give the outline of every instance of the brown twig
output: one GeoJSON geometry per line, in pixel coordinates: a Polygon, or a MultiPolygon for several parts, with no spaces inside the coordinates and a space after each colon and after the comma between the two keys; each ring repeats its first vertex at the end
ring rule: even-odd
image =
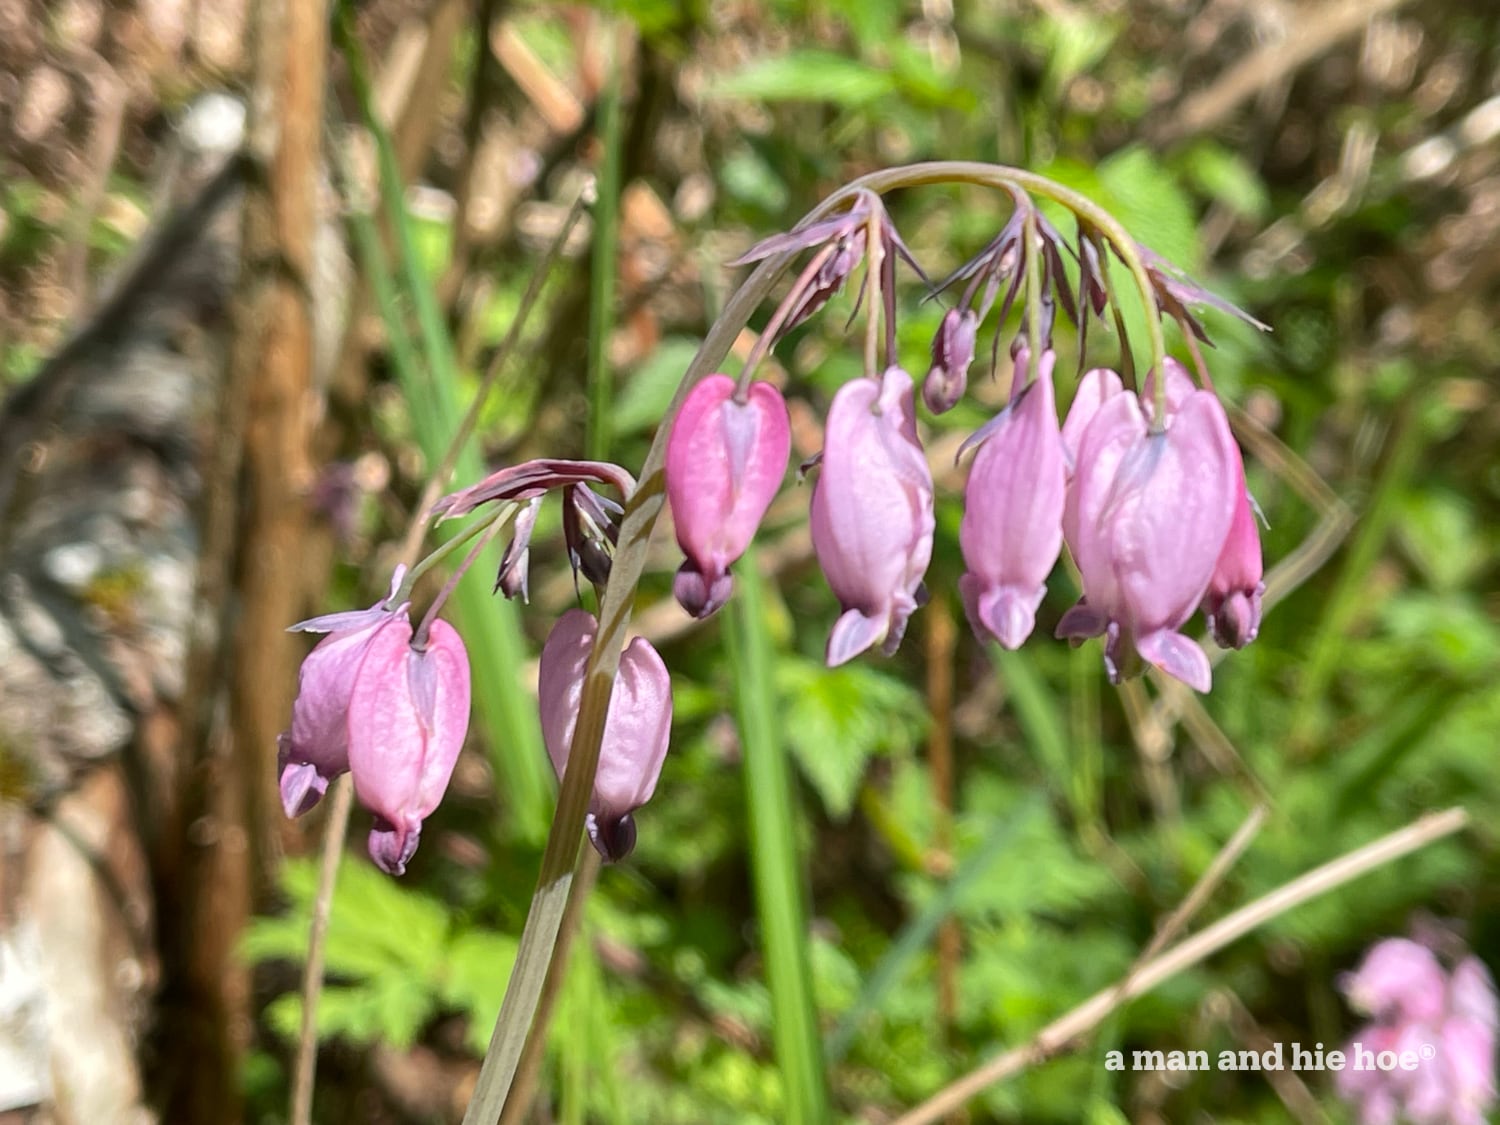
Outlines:
{"type": "Polygon", "coordinates": [[[290,1117],[291,1125],[310,1125],[317,1057],[317,1014],[322,991],[326,948],[326,934],[331,914],[333,894],[352,808],[353,792],[351,778],[347,774],[336,780],[329,800],[320,857],[319,882],[311,919],[307,956],[302,977],[302,1010],[294,1072],[290,1117]]]}
{"type": "Polygon", "coordinates": [[[1321,866],[1267,894],[1180,943],[1129,973],[1124,981],[1101,991],[1047,1026],[1026,1044],[1001,1053],[896,1120],[892,1125],[930,1125],[991,1086],[1060,1051],[1094,1029],[1123,1003],[1143,994],[1271,920],[1358,877],[1464,828],[1468,822],[1468,812],[1458,807],[1426,815],[1407,826],[1321,866]]]}

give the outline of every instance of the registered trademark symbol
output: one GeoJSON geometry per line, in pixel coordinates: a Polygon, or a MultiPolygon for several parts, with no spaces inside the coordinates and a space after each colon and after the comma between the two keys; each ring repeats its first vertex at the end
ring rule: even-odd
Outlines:
{"type": "Polygon", "coordinates": [[[1436,1053],[1436,1048],[1431,1044],[1423,1044],[1420,1049],[1420,1057],[1424,1060],[1430,1060],[1434,1058],[1436,1053]]]}

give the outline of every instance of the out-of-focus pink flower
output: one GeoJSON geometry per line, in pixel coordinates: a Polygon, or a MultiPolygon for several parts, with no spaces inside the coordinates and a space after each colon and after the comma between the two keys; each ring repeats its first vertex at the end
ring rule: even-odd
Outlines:
{"type": "Polygon", "coordinates": [[[705,619],[726,603],[733,585],[727,568],[744,552],[784,478],[790,450],[789,416],[781,394],[767,382],[752,383],[745,403],[734,401],[735,379],[716,373],[703,379],[686,397],[672,425],[665,460],[666,488],[673,513],[678,543],[687,558],[674,580],[674,594],[692,616],[705,619]]]}
{"type": "Polygon", "coordinates": [[[1449,976],[1430,949],[1407,939],[1386,939],[1372,948],[1357,971],[1346,975],[1340,983],[1352,1006],[1374,1014],[1375,1021],[1358,1029],[1346,1051],[1346,1068],[1334,1078],[1337,1092],[1354,1106],[1361,1125],[1387,1125],[1400,1119],[1418,1125],[1483,1125],[1495,1100],[1496,998],[1490,974],[1475,957],[1465,958],[1449,976]],[[1375,1061],[1383,1051],[1398,1062],[1393,1069],[1381,1069],[1375,1061]],[[1403,1056],[1416,1066],[1402,1067],[1403,1056]]]}
{"type": "Polygon", "coordinates": [[[1372,947],[1357,970],[1343,978],[1340,985],[1352,1007],[1386,1021],[1416,1022],[1429,1023],[1434,1021],[1445,1011],[1447,999],[1447,978],[1435,955],[1425,946],[1405,938],[1389,938],[1372,947]]]}
{"type": "Polygon", "coordinates": [[[1212,636],[1221,647],[1240,649],[1257,637],[1261,616],[1261,602],[1264,591],[1262,555],[1258,528],[1252,502],[1246,486],[1242,460],[1237,456],[1235,460],[1237,487],[1234,517],[1203,601],[1203,607],[1212,636]]]}
{"type": "MultiPolygon", "coordinates": [[[[1163,364],[1166,374],[1165,396],[1166,402],[1167,424],[1171,424],[1171,418],[1183,403],[1196,389],[1192,378],[1181,363],[1172,357],[1166,357],[1163,364]]],[[[1154,416],[1156,371],[1153,367],[1147,374],[1143,383],[1140,397],[1148,419],[1154,416]]]]}
{"type": "Polygon", "coordinates": [[[811,501],[811,534],[818,561],[844,611],[832,629],[826,652],[827,665],[836,667],[878,643],[888,655],[898,647],[911,613],[917,608],[922,579],[930,559],[934,526],[932,477],[915,432],[912,378],[900,368],[890,367],[880,380],[861,378],[846,383],[835,396],[828,415],[824,450],[811,501]]]}
{"type": "Polygon", "coordinates": [[[1066,480],[1065,460],[1052,387],[1053,351],[1043,353],[1037,377],[1003,413],[978,449],[965,489],[965,510],[960,529],[960,543],[968,569],[958,582],[970,624],[980,638],[992,637],[1008,649],[1017,649],[1035,627],[1035,612],[1045,594],[1045,581],[1060,553],[1066,480]]]}
{"type": "Polygon", "coordinates": [[[1083,436],[1063,526],[1083,578],[1084,600],[1060,621],[1057,635],[1071,637],[1107,634],[1106,661],[1114,680],[1123,677],[1124,644],[1129,640],[1141,658],[1202,692],[1211,687],[1211,667],[1201,647],[1178,631],[1201,601],[1228,533],[1234,510],[1234,462],[1238,456],[1219,400],[1207,392],[1194,392],[1183,400],[1169,427],[1154,434],[1138,397],[1127,394],[1112,395],[1101,404],[1083,436]]]}
{"type": "Polygon", "coordinates": [[[927,408],[936,415],[951,409],[962,397],[966,389],[968,370],[974,357],[978,328],[978,317],[974,310],[954,308],[948,311],[943,318],[932,344],[932,364],[923,383],[922,396],[927,408]]]}
{"type": "Polygon", "coordinates": [[[443,620],[432,621],[425,649],[412,648],[409,626],[382,629],[372,638],[349,700],[349,763],[357,798],[376,815],[369,839],[369,851],[376,864],[390,874],[401,875],[418,846],[423,821],[441,802],[465,739],[470,715],[470,673],[466,650],[457,632],[443,620]]]}
{"type": "MultiPolygon", "coordinates": [[[[647,802],[653,794],[669,744],[672,713],[670,676],[659,654],[644,638],[636,637],[622,653],[609,704],[586,827],[594,847],[606,860],[617,861],[628,855],[635,845],[637,833],[632,813],[647,802]]],[[[538,697],[544,741],[558,777],[563,776],[571,750],[581,700],[587,660],[598,625],[594,616],[581,609],[572,609],[559,618],[542,650],[539,668],[538,697]]]]}

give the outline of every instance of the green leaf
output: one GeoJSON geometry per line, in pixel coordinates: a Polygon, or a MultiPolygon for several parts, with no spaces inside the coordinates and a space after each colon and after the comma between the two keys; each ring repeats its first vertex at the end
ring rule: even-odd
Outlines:
{"type": "Polygon", "coordinates": [[[1255,169],[1238,154],[1215,143],[1204,141],[1192,147],[1183,158],[1184,169],[1191,184],[1206,196],[1221,203],[1243,218],[1257,220],[1266,216],[1270,208],[1269,194],[1255,169]]]}
{"type": "Polygon", "coordinates": [[[694,337],[673,337],[665,338],[654,352],[637,367],[626,383],[612,410],[612,424],[616,437],[649,430],[662,420],[685,370],[697,351],[700,341],[694,337]]]}
{"type": "Polygon", "coordinates": [[[751,99],[770,102],[785,101],[823,101],[850,108],[862,107],[892,93],[896,87],[894,77],[888,72],[842,55],[816,50],[800,50],[781,56],[752,62],[737,72],[721,77],[708,87],[710,97],[751,99]]]}
{"type": "Polygon", "coordinates": [[[1151,153],[1139,146],[1131,146],[1120,151],[1101,163],[1098,170],[1101,181],[1112,200],[1115,214],[1141,243],[1179,267],[1190,270],[1198,266],[1201,254],[1193,208],[1173,174],[1161,165],[1151,153]]]}
{"type": "Polygon", "coordinates": [[[775,673],[786,716],[786,739],[802,772],[816,790],[829,814],[837,820],[848,816],[869,760],[879,753],[910,751],[926,726],[924,703],[919,693],[901,681],[857,663],[830,670],[806,659],[783,659],[775,673]]]}

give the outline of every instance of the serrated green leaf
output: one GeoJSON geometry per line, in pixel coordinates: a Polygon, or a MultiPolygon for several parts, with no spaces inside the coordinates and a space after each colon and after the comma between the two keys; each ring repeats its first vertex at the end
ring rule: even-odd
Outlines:
{"type": "Polygon", "coordinates": [[[831,817],[839,820],[847,816],[870,758],[876,754],[910,750],[926,725],[922,696],[900,680],[855,663],[831,670],[804,659],[784,659],[776,668],[777,685],[786,707],[786,737],[800,768],[819,795],[831,817]]]}

